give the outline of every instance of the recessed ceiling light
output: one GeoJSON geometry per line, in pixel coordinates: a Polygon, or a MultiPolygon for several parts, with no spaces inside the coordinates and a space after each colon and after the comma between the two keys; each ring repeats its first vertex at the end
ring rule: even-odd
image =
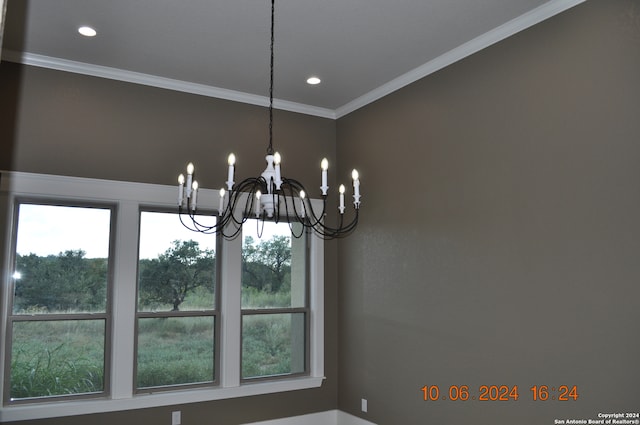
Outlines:
{"type": "Polygon", "coordinates": [[[307,83],[311,85],[316,85],[320,83],[321,82],[320,78],[314,76],[307,78],[307,83]]]}
{"type": "Polygon", "coordinates": [[[92,37],[96,35],[97,34],[96,30],[88,26],[82,26],[78,28],[78,32],[82,35],[88,37],[92,37]]]}

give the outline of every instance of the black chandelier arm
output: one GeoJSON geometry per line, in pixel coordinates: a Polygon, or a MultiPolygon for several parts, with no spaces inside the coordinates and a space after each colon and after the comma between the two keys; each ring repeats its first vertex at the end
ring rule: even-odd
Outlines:
{"type": "Polygon", "coordinates": [[[308,226],[312,228],[315,232],[317,234],[326,240],[340,238],[349,235],[357,227],[359,215],[359,208],[355,208],[355,213],[353,219],[347,224],[344,223],[344,214],[340,214],[339,223],[337,227],[332,227],[328,225],[322,220],[318,220],[315,224],[309,223],[308,226]]]}
{"type": "Polygon", "coordinates": [[[266,190],[266,181],[261,177],[256,178],[248,178],[234,185],[233,189],[229,194],[229,199],[223,211],[220,211],[222,235],[227,239],[234,239],[240,232],[244,223],[253,215],[256,208],[256,202],[258,202],[255,195],[258,190],[266,190]],[[224,231],[230,223],[233,223],[233,231],[230,233],[225,233],[224,231]],[[241,214],[237,215],[237,207],[241,206],[241,214]]]}
{"type": "MultiPolygon", "coordinates": [[[[220,212],[214,225],[207,225],[200,223],[197,219],[197,209],[193,210],[189,205],[187,208],[187,212],[184,212],[182,207],[179,207],[178,214],[181,224],[190,231],[206,234],[224,233],[224,229],[228,226],[231,217],[220,212]],[[189,217],[189,222],[185,222],[184,216],[189,217]]],[[[225,235],[226,238],[232,238],[235,236],[225,235]]],[[[238,234],[237,230],[234,234],[238,234]]]]}
{"type": "MultiPolygon", "coordinates": [[[[300,221],[304,223],[306,227],[313,227],[321,224],[322,220],[326,213],[326,202],[327,196],[323,194],[323,205],[322,210],[318,217],[316,214],[309,197],[305,196],[304,201],[303,210],[299,211],[294,201],[292,206],[294,214],[298,219],[300,221]]],[[[298,180],[282,177],[281,191],[283,192],[284,196],[293,199],[300,198],[300,192],[304,191],[306,195],[308,193],[304,186],[298,180]]],[[[285,199],[285,212],[287,216],[289,215],[288,206],[285,199]]]]}
{"type": "Polygon", "coordinates": [[[344,214],[340,214],[339,222],[337,227],[332,227],[323,222],[326,215],[327,196],[323,195],[322,200],[323,204],[321,213],[317,216],[313,207],[311,198],[304,197],[304,211],[298,211],[296,203],[294,199],[300,199],[299,192],[303,191],[307,192],[303,185],[297,180],[282,177],[281,191],[284,197],[285,216],[290,216],[288,199],[292,199],[293,216],[307,228],[311,229],[324,239],[331,239],[340,238],[348,235],[357,227],[359,215],[359,208],[355,207],[355,214],[353,219],[347,224],[344,223],[344,214]]]}
{"type": "Polygon", "coordinates": [[[211,226],[203,224],[198,222],[196,218],[196,213],[188,204],[186,210],[188,211],[184,212],[182,207],[180,206],[178,210],[178,214],[181,224],[186,228],[192,231],[207,234],[213,234],[219,231],[222,227],[218,221],[216,224],[211,226]],[[187,215],[191,222],[191,226],[184,221],[184,216],[187,215]]]}
{"type": "Polygon", "coordinates": [[[234,185],[223,208],[218,214],[216,223],[212,225],[206,225],[197,220],[197,210],[193,209],[187,197],[186,213],[181,205],[179,211],[180,221],[184,227],[192,231],[206,234],[221,233],[225,239],[234,239],[241,232],[242,226],[249,218],[255,218],[261,221],[271,220],[277,223],[284,219],[288,221],[293,237],[301,237],[305,229],[309,229],[325,240],[340,238],[348,235],[357,227],[359,216],[359,208],[355,207],[355,215],[349,223],[345,224],[342,212],[336,227],[329,226],[324,221],[326,216],[327,196],[322,194],[322,211],[318,214],[314,208],[312,199],[308,197],[300,197],[300,191],[307,193],[305,188],[298,180],[281,177],[282,182],[278,191],[273,181],[268,182],[261,176],[246,179],[234,185]],[[274,208],[272,217],[268,217],[256,195],[257,191],[264,192],[261,197],[271,197],[271,201],[274,208]],[[299,234],[295,232],[292,222],[299,222],[303,227],[299,234]],[[185,222],[184,215],[189,216],[189,222],[185,222]]]}
{"type": "Polygon", "coordinates": [[[256,190],[262,190],[266,191],[266,181],[261,177],[257,178],[248,178],[237,184],[233,188],[229,193],[228,201],[222,210],[218,212],[218,219],[214,225],[206,225],[198,221],[197,217],[197,207],[195,210],[191,204],[191,198],[187,198],[187,202],[186,209],[179,205],[178,213],[181,224],[186,228],[192,231],[205,234],[221,233],[227,239],[233,239],[238,235],[241,229],[241,225],[250,217],[252,212],[256,209],[255,202],[257,202],[255,196],[256,190]],[[243,201],[245,203],[239,218],[234,212],[243,201]],[[230,234],[224,231],[229,228],[234,228],[230,234]],[[189,217],[189,222],[185,222],[185,215],[189,217]],[[243,200],[243,194],[248,195],[243,200]],[[236,226],[229,226],[232,222],[236,226]]]}
{"type": "Polygon", "coordinates": [[[229,216],[229,219],[238,225],[240,225],[245,222],[248,217],[255,211],[256,193],[259,190],[266,193],[267,191],[267,185],[265,179],[262,177],[252,177],[244,180],[233,186],[233,190],[229,193],[229,202],[228,202],[224,212],[224,217],[229,216]],[[234,214],[236,207],[242,200],[243,195],[247,197],[244,200],[244,207],[239,218],[234,214]]]}
{"type": "Polygon", "coordinates": [[[354,231],[357,226],[358,222],[359,214],[359,210],[356,208],[354,217],[351,222],[345,225],[344,222],[344,217],[341,213],[338,227],[332,227],[321,223],[317,226],[312,227],[313,231],[324,240],[328,240],[341,238],[347,236],[354,231]]]}
{"type": "MultiPolygon", "coordinates": [[[[291,220],[288,220],[289,227],[293,237],[299,238],[305,233],[305,229],[309,227],[305,225],[306,217],[305,211],[310,210],[303,205],[301,205],[301,211],[298,211],[295,200],[296,196],[295,195],[293,186],[283,180],[282,190],[277,195],[278,197],[282,196],[284,200],[284,217],[294,217],[296,222],[297,222],[303,225],[299,233],[296,233],[291,220]],[[290,212],[290,206],[286,199],[291,199],[291,206],[293,211],[290,212]],[[287,186],[290,189],[288,194],[286,190],[287,186]]],[[[277,205],[281,205],[278,198],[277,205]]]]}

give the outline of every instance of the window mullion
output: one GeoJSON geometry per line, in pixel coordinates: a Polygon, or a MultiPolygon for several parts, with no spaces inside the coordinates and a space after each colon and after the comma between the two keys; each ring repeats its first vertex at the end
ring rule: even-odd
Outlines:
{"type": "Polygon", "coordinates": [[[238,237],[232,240],[224,240],[222,245],[221,288],[221,387],[236,387],[240,385],[241,328],[241,302],[242,238],[238,237]]]}
{"type": "Polygon", "coordinates": [[[138,225],[139,227],[138,212],[139,205],[135,202],[124,201],[119,204],[116,230],[114,263],[113,316],[113,326],[111,376],[112,399],[131,398],[133,393],[135,308],[136,304],[136,273],[131,272],[137,270],[138,225]]]}
{"type": "MultiPolygon", "coordinates": [[[[314,234],[310,239],[309,280],[309,306],[311,311],[310,320],[310,374],[314,377],[324,377],[324,240],[314,234]]],[[[318,200],[313,200],[314,208],[317,206],[318,200]]]]}

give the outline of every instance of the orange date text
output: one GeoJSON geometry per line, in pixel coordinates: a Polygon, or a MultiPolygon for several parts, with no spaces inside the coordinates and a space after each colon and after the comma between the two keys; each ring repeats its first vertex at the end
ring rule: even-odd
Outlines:
{"type": "Polygon", "coordinates": [[[471,391],[468,385],[452,385],[447,388],[440,389],[438,385],[423,386],[421,389],[423,393],[423,400],[428,401],[446,400],[459,401],[477,400],[480,401],[517,401],[519,397],[518,389],[517,385],[510,386],[504,385],[480,385],[477,392],[471,391]]]}
{"type": "MultiPolygon", "coordinates": [[[[471,389],[468,385],[452,385],[442,388],[438,385],[426,385],[421,388],[424,401],[439,401],[443,400],[458,401],[518,401],[520,397],[518,385],[481,385],[476,388],[471,389]]],[[[563,385],[556,386],[542,385],[534,385],[529,388],[532,401],[577,401],[579,397],[577,386],[563,385]]]]}

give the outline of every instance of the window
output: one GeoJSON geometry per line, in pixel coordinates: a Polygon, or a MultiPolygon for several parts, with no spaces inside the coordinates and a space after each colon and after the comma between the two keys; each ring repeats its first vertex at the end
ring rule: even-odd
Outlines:
{"type": "MultiPolygon", "coordinates": [[[[292,238],[292,232],[288,223],[262,222],[251,218],[243,226],[242,265],[242,378],[246,380],[254,378],[302,374],[307,371],[306,344],[308,308],[307,295],[307,244],[305,235],[301,238],[292,238]]],[[[294,234],[301,234],[300,224],[294,234]]]]}
{"type": "MultiPolygon", "coordinates": [[[[0,257],[2,264],[2,304],[0,333],[5,349],[0,351],[1,397],[0,422],[188,403],[317,387],[321,385],[324,372],[323,323],[323,241],[311,234],[296,240],[286,224],[266,223],[259,240],[256,233],[260,223],[250,219],[243,227],[243,236],[230,240],[189,232],[181,227],[174,210],[175,187],[156,185],[3,172],[0,179],[0,257]]],[[[201,190],[202,211],[216,210],[217,192],[201,190]]],[[[201,219],[215,221],[215,213],[201,219]]]]}
{"type": "MultiPolygon", "coordinates": [[[[175,213],[141,211],[140,217],[138,280],[136,372],[136,388],[143,389],[192,384],[216,383],[215,361],[217,315],[216,302],[216,236],[192,232],[184,227],[175,213]]],[[[215,216],[198,216],[199,222],[210,225],[215,225],[215,216]]]]}
{"type": "Polygon", "coordinates": [[[4,399],[14,401],[85,394],[102,394],[108,391],[107,363],[109,348],[109,264],[110,230],[112,226],[112,210],[108,208],[19,202],[17,206],[16,234],[11,303],[11,312],[8,318],[7,341],[8,360],[5,365],[6,374],[11,378],[4,399]]]}

